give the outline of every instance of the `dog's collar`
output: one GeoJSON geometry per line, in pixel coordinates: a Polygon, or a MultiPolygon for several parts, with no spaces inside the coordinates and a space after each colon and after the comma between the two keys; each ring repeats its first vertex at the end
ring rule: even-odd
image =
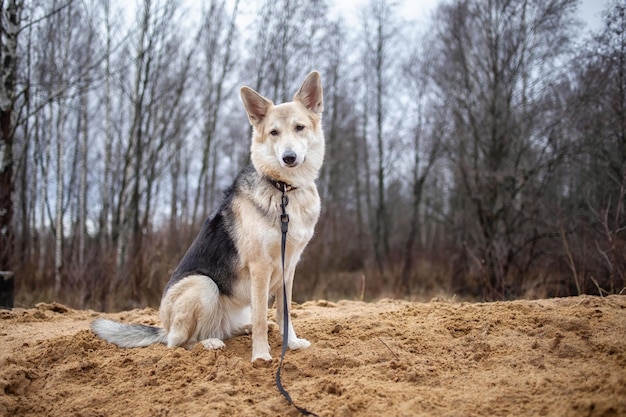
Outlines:
{"type": "Polygon", "coordinates": [[[296,187],[295,187],[290,184],[277,180],[268,177],[268,181],[277,189],[282,192],[289,192],[298,188],[296,187]]]}

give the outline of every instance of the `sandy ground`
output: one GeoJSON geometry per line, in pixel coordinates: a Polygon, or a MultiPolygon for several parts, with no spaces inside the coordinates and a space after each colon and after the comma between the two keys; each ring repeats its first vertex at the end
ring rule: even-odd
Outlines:
{"type": "MultiPolygon", "coordinates": [[[[296,403],[322,416],[626,416],[626,296],[612,296],[487,303],[461,303],[443,300],[424,303],[384,300],[375,303],[314,301],[292,307],[293,319],[299,335],[313,342],[311,349],[287,352],[282,380],[296,403]]],[[[269,329],[274,362],[263,366],[250,363],[250,336],[229,339],[225,350],[210,352],[197,345],[193,350],[169,349],[161,345],[135,349],[121,349],[97,339],[89,330],[90,321],[102,314],[91,311],[77,311],[55,303],[39,305],[35,308],[0,312],[0,416],[295,416],[299,414],[279,394],[273,382],[281,344],[276,326],[269,329]]],[[[104,315],[122,321],[159,324],[157,311],[146,309],[104,315]]]]}

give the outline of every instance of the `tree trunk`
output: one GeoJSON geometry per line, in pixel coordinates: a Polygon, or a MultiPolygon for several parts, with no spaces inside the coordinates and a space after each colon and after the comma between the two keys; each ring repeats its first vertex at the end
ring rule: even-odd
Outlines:
{"type": "Polygon", "coordinates": [[[20,6],[16,0],[9,0],[7,4],[0,2],[0,48],[1,68],[2,74],[0,85],[0,271],[2,275],[0,279],[0,308],[12,308],[14,301],[14,279],[12,269],[12,259],[14,247],[14,238],[12,226],[13,209],[13,151],[14,127],[13,112],[16,92],[17,52],[17,44],[20,25],[20,6]]]}
{"type": "Polygon", "coordinates": [[[55,225],[55,258],[54,269],[55,273],[54,284],[54,295],[59,296],[61,291],[62,283],[63,253],[63,238],[64,234],[63,219],[64,178],[64,155],[65,151],[64,129],[65,112],[63,103],[59,103],[58,106],[56,132],[57,139],[56,158],[57,167],[56,176],[56,202],[55,225]]]}
{"type": "MultiPolygon", "coordinates": [[[[78,262],[80,271],[85,271],[86,265],[86,261],[85,257],[86,247],[87,227],[86,223],[87,213],[87,190],[88,192],[87,176],[89,125],[89,81],[87,77],[81,97],[82,119],[82,131],[80,151],[80,181],[79,204],[79,258],[78,262]]],[[[86,67],[90,66],[90,59],[87,57],[86,67]]],[[[90,33],[88,44],[91,45],[91,31],[90,33]]]]}
{"type": "Polygon", "coordinates": [[[104,5],[105,9],[106,41],[105,70],[105,121],[104,144],[104,159],[103,174],[102,197],[102,209],[100,214],[99,225],[100,248],[101,256],[106,256],[106,251],[111,239],[109,223],[110,209],[111,187],[112,144],[113,140],[112,135],[113,124],[112,119],[112,104],[111,81],[112,77],[111,66],[111,32],[110,9],[110,1],[106,0],[104,5]]]}

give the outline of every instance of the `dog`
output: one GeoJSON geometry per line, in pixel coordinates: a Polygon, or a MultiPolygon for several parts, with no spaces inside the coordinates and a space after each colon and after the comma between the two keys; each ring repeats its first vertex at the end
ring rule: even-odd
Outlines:
{"type": "Polygon", "coordinates": [[[322,204],[315,184],[324,160],[325,141],[322,129],[323,93],[320,74],[314,70],[307,76],[291,102],[276,105],[249,87],[242,87],[240,93],[252,130],[252,136],[250,164],[240,172],[215,213],[205,220],[197,236],[172,274],[164,290],[159,311],[162,327],[123,323],[101,318],[92,323],[91,329],[99,337],[120,347],[140,347],[160,343],[173,347],[191,348],[198,342],[208,349],[225,348],[224,340],[252,331],[252,360],[272,360],[268,339],[268,304],[271,296],[275,296],[276,316],[281,335],[288,331],[288,347],[293,350],[310,347],[310,341],[297,337],[290,319],[286,330],[283,321],[283,271],[281,261],[281,203],[284,189],[288,198],[287,211],[289,218],[284,271],[287,306],[291,303],[294,274],[302,253],[312,237],[322,204]]]}

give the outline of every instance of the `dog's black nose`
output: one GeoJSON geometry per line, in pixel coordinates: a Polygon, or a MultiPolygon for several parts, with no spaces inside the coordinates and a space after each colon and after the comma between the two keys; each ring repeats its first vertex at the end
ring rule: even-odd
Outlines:
{"type": "Polygon", "coordinates": [[[292,166],[295,164],[297,157],[296,153],[292,150],[287,149],[283,154],[282,157],[284,163],[288,166],[292,166]]]}

